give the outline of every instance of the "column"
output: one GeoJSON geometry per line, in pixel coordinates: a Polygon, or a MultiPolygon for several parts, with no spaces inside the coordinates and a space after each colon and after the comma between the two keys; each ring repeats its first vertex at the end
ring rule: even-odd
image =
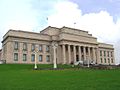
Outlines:
{"type": "Polygon", "coordinates": [[[93,61],[96,63],[95,51],[95,49],[96,48],[92,47],[93,55],[93,61]]]}
{"type": "Polygon", "coordinates": [[[68,62],[70,65],[71,61],[71,52],[70,45],[68,45],[68,62]]]}
{"type": "Polygon", "coordinates": [[[87,63],[88,61],[88,68],[91,60],[90,55],[90,47],[88,47],[88,58],[87,63]]]}
{"type": "Polygon", "coordinates": [[[113,64],[115,64],[115,61],[114,50],[112,52],[113,64]]]}
{"type": "Polygon", "coordinates": [[[81,46],[78,46],[79,50],[78,49],[79,57],[79,61],[81,61],[81,46]]]}
{"type": "Polygon", "coordinates": [[[86,59],[86,47],[83,47],[84,58],[84,62],[86,59]]]}
{"type": "Polygon", "coordinates": [[[54,68],[57,68],[56,55],[56,48],[58,47],[53,46],[53,57],[54,55],[53,60],[54,68]]]}
{"type": "Polygon", "coordinates": [[[63,57],[63,64],[66,64],[66,56],[65,49],[65,45],[62,45],[63,57]]]}
{"type": "Polygon", "coordinates": [[[74,62],[76,62],[76,46],[73,46],[74,58],[74,62]]]}

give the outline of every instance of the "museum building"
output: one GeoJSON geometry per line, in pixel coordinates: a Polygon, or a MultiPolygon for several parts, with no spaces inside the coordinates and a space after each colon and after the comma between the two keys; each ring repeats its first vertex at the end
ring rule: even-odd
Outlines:
{"type": "Polygon", "coordinates": [[[25,31],[17,30],[10,30],[3,36],[2,47],[2,54],[1,58],[7,62],[5,63],[23,63],[30,64],[35,63],[35,59],[38,65],[39,64],[53,64],[53,63],[56,59],[57,64],[69,64],[73,62],[81,61],[86,62],[95,62],[96,64],[113,65],[115,64],[114,54],[114,50],[113,45],[104,43],[97,42],[97,38],[92,36],[92,34],[89,34],[88,31],[81,30],[73,28],[65,27],[59,28],[48,26],[48,27],[38,33],[25,31]]]}

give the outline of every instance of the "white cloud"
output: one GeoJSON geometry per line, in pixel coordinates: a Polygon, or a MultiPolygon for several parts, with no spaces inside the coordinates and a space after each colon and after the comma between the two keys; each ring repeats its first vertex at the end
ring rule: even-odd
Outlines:
{"type": "MultiPolygon", "coordinates": [[[[33,9],[32,11],[31,4],[31,0],[0,0],[0,14],[1,12],[0,17],[0,41],[2,41],[2,37],[9,29],[13,29],[22,30],[31,31],[38,25],[37,18],[37,14],[33,9]]],[[[0,46],[1,48],[1,44],[0,46]]]]}
{"type": "Polygon", "coordinates": [[[98,13],[91,13],[85,14],[83,15],[81,10],[79,8],[78,10],[78,5],[74,3],[70,2],[65,2],[67,1],[56,4],[55,9],[56,13],[53,13],[55,14],[49,16],[48,24],[52,26],[60,27],[65,26],[73,27],[89,31],[95,36],[99,37],[99,40],[102,41],[107,42],[105,41],[109,42],[108,41],[110,42],[117,38],[116,36],[116,32],[118,32],[118,27],[116,27],[120,25],[118,22],[118,24],[114,23],[113,18],[107,11],[101,11],[98,13]],[[74,27],[74,22],[76,22],[76,24],[74,27]]]}
{"type": "MultiPolygon", "coordinates": [[[[106,11],[101,11],[97,13],[88,13],[83,15],[81,10],[78,7],[78,5],[72,2],[65,1],[66,2],[62,1],[64,2],[61,2],[55,5],[55,11],[57,11],[53,14],[49,16],[48,25],[59,27],[66,26],[70,27],[74,27],[80,29],[89,31],[94,36],[98,38],[98,42],[99,41],[107,43],[111,43],[115,45],[115,52],[118,53],[120,52],[116,50],[118,49],[117,48],[118,44],[116,43],[115,42],[120,39],[119,34],[118,34],[120,31],[120,19],[118,19],[116,23],[113,20],[113,16],[109,16],[111,15],[106,11]],[[74,22],[76,22],[76,25],[74,25],[74,22]]],[[[119,62],[119,58],[120,58],[117,53],[116,56],[117,54],[116,58],[117,62],[119,62]]]]}
{"type": "Polygon", "coordinates": [[[78,7],[78,5],[70,2],[65,2],[67,1],[63,2],[59,2],[59,3],[55,5],[55,13],[49,16],[48,19],[49,17],[48,21],[48,25],[59,27],[66,26],[72,26],[70,25],[74,26],[73,23],[77,21],[77,19],[78,21],[81,15],[81,10],[77,9],[78,7]]]}

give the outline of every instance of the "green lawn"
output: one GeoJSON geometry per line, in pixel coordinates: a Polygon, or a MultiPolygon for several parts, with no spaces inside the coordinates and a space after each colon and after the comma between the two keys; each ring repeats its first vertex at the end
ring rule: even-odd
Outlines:
{"type": "MultiPolygon", "coordinates": [[[[64,64],[64,67],[69,68],[69,69],[59,70],[33,70],[33,65],[23,65],[11,64],[6,64],[4,65],[0,65],[0,90],[120,90],[120,69],[108,70],[102,70],[84,69],[78,69],[70,68],[70,66],[65,66],[64,64]]],[[[51,65],[40,65],[38,66],[44,68],[48,67],[49,68],[53,66],[51,65]]],[[[62,67],[60,66],[59,66],[60,68],[62,67]]]]}

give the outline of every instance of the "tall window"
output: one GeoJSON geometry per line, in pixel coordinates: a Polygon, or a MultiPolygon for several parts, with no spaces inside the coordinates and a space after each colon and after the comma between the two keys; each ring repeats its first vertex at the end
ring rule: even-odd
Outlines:
{"type": "Polygon", "coordinates": [[[16,42],[14,44],[14,50],[18,50],[19,44],[20,43],[16,42]]]}
{"type": "Polygon", "coordinates": [[[27,49],[27,43],[23,43],[23,50],[26,51],[27,49]]]}
{"type": "Polygon", "coordinates": [[[113,59],[111,57],[111,63],[114,63],[113,59]]]}
{"type": "Polygon", "coordinates": [[[39,55],[39,62],[42,62],[42,55],[39,55]]]}
{"type": "Polygon", "coordinates": [[[103,63],[102,57],[101,59],[101,63],[103,63]]]}
{"type": "Polygon", "coordinates": [[[49,62],[50,62],[50,56],[48,54],[46,57],[46,61],[49,62]]]}
{"type": "Polygon", "coordinates": [[[14,61],[18,61],[18,53],[14,53],[14,61]]]}
{"type": "Polygon", "coordinates": [[[27,61],[27,54],[23,54],[23,61],[27,61]]]}
{"type": "Polygon", "coordinates": [[[46,52],[49,52],[50,48],[50,46],[46,45],[46,52]]]}
{"type": "Polygon", "coordinates": [[[106,63],[106,58],[104,58],[104,62],[106,63]]]}
{"type": "Polygon", "coordinates": [[[109,57],[108,59],[108,63],[110,63],[109,57]]]}
{"type": "Polygon", "coordinates": [[[100,56],[102,56],[102,51],[100,49],[100,56]]]}
{"type": "Polygon", "coordinates": [[[106,56],[106,51],[104,51],[104,56],[106,56]]]}
{"type": "Polygon", "coordinates": [[[31,49],[31,51],[34,51],[35,49],[35,44],[32,44],[31,49]]]}
{"type": "Polygon", "coordinates": [[[109,57],[109,50],[107,53],[108,55],[107,56],[109,57]]]}
{"type": "Polygon", "coordinates": [[[111,51],[111,57],[113,57],[113,53],[111,51]]]}
{"type": "Polygon", "coordinates": [[[35,60],[35,54],[32,54],[31,57],[31,61],[34,62],[35,60]]]}
{"type": "Polygon", "coordinates": [[[42,52],[42,45],[39,45],[39,51],[42,52]]]}

